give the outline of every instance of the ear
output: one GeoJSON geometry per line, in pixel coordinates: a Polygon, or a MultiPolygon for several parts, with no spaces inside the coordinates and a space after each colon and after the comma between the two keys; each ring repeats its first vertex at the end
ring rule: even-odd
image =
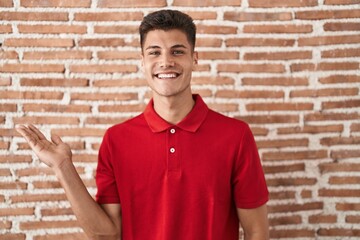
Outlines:
{"type": "Polygon", "coordinates": [[[144,56],[142,52],[140,55],[141,64],[141,68],[144,73],[144,56]]]}
{"type": "Polygon", "coordinates": [[[194,51],[193,56],[194,61],[194,65],[197,65],[198,64],[199,56],[198,52],[196,51],[194,51]]]}

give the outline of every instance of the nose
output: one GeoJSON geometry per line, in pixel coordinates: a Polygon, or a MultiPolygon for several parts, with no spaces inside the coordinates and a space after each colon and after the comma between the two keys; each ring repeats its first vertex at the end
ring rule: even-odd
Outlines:
{"type": "Polygon", "coordinates": [[[172,55],[170,54],[163,54],[160,59],[159,66],[163,68],[172,67],[176,64],[175,63],[172,55]]]}

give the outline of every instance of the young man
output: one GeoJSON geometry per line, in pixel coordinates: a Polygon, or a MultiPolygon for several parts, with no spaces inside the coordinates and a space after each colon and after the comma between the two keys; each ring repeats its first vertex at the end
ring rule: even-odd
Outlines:
{"type": "Polygon", "coordinates": [[[90,239],[155,240],[237,240],[239,236],[239,219],[246,239],[268,240],[268,225],[266,205],[268,193],[255,142],[248,125],[243,122],[223,116],[209,109],[199,95],[193,95],[190,86],[192,70],[197,63],[197,54],[194,50],[195,44],[195,25],[190,17],[178,11],[162,10],[146,15],[140,27],[140,33],[142,53],[142,64],[148,84],[152,90],[153,97],[143,113],[134,118],[110,128],[105,135],[100,149],[96,178],[98,190],[95,201],[91,198],[72,164],[70,148],[56,136],[52,136],[52,143],[46,140],[39,130],[32,126],[19,126],[17,129],[26,139],[39,158],[52,168],[65,190],[77,219],[90,239]]]}

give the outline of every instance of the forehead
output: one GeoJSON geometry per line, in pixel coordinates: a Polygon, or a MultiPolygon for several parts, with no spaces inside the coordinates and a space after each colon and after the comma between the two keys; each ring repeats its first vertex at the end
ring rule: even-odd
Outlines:
{"type": "Polygon", "coordinates": [[[144,44],[144,49],[145,49],[149,46],[156,46],[162,48],[171,48],[172,46],[179,45],[183,45],[186,47],[190,48],[190,44],[188,41],[186,34],[181,31],[177,29],[174,29],[170,30],[166,30],[168,31],[160,30],[153,30],[148,32],[145,39],[144,44]]]}

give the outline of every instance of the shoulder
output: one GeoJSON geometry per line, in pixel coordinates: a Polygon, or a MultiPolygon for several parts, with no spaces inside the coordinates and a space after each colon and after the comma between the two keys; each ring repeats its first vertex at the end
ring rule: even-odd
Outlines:
{"type": "Polygon", "coordinates": [[[141,114],[140,114],[121,123],[116,124],[108,128],[105,134],[109,136],[107,137],[110,137],[114,135],[122,134],[129,131],[133,131],[133,129],[143,126],[147,125],[144,117],[142,112],[141,114]]]}
{"type": "Polygon", "coordinates": [[[239,119],[231,118],[233,117],[226,116],[220,113],[210,109],[208,115],[208,119],[211,124],[223,130],[237,131],[241,131],[241,132],[250,130],[248,123],[245,122],[239,119]]]}

